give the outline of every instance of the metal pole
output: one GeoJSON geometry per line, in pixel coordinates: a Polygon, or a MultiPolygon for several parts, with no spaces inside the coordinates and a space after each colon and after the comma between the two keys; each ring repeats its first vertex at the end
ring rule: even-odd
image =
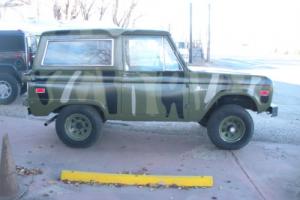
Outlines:
{"type": "Polygon", "coordinates": [[[190,36],[189,40],[190,38],[189,53],[189,63],[192,63],[192,59],[193,47],[192,32],[192,2],[190,2],[190,36]]]}
{"type": "Polygon", "coordinates": [[[211,5],[209,2],[208,7],[208,33],[207,48],[207,53],[206,62],[210,62],[210,52],[211,48],[210,50],[211,36],[211,5]]]}
{"type": "Polygon", "coordinates": [[[36,21],[39,21],[40,17],[40,4],[39,0],[36,0],[36,21]]]}

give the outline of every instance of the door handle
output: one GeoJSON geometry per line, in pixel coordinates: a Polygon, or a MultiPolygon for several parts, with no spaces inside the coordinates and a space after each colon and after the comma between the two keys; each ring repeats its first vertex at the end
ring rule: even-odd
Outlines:
{"type": "Polygon", "coordinates": [[[47,78],[39,78],[33,77],[32,80],[32,82],[36,82],[40,81],[44,82],[42,81],[47,81],[47,78]]]}
{"type": "Polygon", "coordinates": [[[125,77],[132,76],[135,77],[133,76],[137,76],[140,74],[137,72],[125,72],[127,73],[123,73],[124,78],[125,77]]]}

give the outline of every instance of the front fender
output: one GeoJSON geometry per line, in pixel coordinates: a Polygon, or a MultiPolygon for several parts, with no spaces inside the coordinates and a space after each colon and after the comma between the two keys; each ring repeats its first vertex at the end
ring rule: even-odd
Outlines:
{"type": "Polygon", "coordinates": [[[216,94],[208,104],[206,104],[200,117],[202,119],[200,119],[201,121],[204,117],[209,115],[211,111],[217,107],[217,106],[225,104],[236,104],[241,106],[247,109],[250,109],[259,113],[267,110],[269,106],[268,105],[264,105],[259,102],[259,99],[255,98],[256,97],[247,93],[241,93],[224,91],[216,94]]]}

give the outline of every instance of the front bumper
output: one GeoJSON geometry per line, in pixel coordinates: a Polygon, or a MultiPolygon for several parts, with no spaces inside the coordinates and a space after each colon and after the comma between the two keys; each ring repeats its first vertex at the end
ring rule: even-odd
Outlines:
{"type": "Polygon", "coordinates": [[[268,113],[271,114],[271,117],[275,117],[278,116],[278,106],[272,104],[267,110],[268,113]]]}

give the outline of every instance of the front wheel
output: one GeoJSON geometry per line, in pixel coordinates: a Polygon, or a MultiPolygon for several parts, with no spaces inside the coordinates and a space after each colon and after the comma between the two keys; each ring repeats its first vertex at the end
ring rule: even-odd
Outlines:
{"type": "Polygon", "coordinates": [[[93,108],[89,106],[83,106],[71,105],[73,106],[68,106],[61,110],[56,120],[56,131],[58,136],[62,142],[71,147],[78,148],[83,148],[91,146],[95,142],[96,142],[99,137],[102,133],[101,131],[103,123],[103,121],[100,116],[98,112],[93,108]]]}
{"type": "Polygon", "coordinates": [[[224,105],[219,108],[213,112],[208,122],[208,135],[213,144],[215,144],[218,148],[228,150],[232,150],[239,149],[243,147],[248,144],[253,135],[254,128],[253,121],[249,113],[245,109],[240,106],[236,105],[224,105]]]}

